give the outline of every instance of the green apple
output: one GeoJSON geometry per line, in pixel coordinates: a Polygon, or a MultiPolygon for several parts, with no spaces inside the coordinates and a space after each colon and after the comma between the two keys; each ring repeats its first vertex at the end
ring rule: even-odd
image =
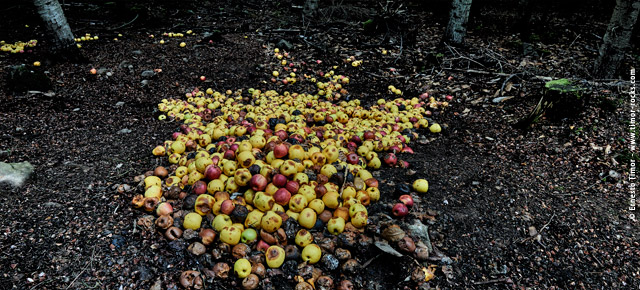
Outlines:
{"type": "Polygon", "coordinates": [[[242,258],[242,259],[237,260],[234,265],[234,273],[240,278],[244,278],[250,275],[251,273],[251,263],[246,259],[242,258]]]}
{"type": "Polygon", "coordinates": [[[358,203],[355,203],[349,207],[349,215],[352,219],[357,212],[364,211],[366,214],[367,212],[367,211],[366,207],[362,204],[358,203]]]}
{"type": "Polygon", "coordinates": [[[245,227],[249,228],[250,227],[258,229],[260,229],[261,225],[261,221],[264,214],[265,213],[259,210],[255,209],[253,211],[249,212],[244,222],[245,227]]]}
{"type": "Polygon", "coordinates": [[[341,217],[334,217],[329,220],[327,224],[327,229],[331,234],[338,235],[344,231],[345,225],[345,220],[341,217]]]}
{"type": "Polygon", "coordinates": [[[318,262],[321,259],[322,255],[322,251],[320,247],[316,244],[310,244],[306,246],[305,246],[301,254],[302,260],[310,264],[314,264],[318,262]]]}
{"type": "Polygon", "coordinates": [[[202,221],[202,216],[197,213],[192,212],[192,213],[187,214],[184,219],[183,226],[186,229],[190,229],[195,230],[199,229],[202,221]]]}
{"type": "Polygon", "coordinates": [[[421,193],[426,193],[428,190],[428,181],[424,179],[418,179],[414,181],[413,185],[413,189],[418,192],[421,193]]]}
{"type": "Polygon", "coordinates": [[[241,238],[241,242],[246,244],[250,244],[251,243],[257,239],[257,233],[255,229],[251,228],[246,228],[242,233],[241,238]]]}
{"type": "Polygon", "coordinates": [[[289,208],[291,211],[298,212],[302,212],[303,209],[307,207],[308,203],[306,198],[304,195],[300,194],[295,194],[297,195],[292,196],[290,200],[289,201],[289,208]]]}
{"type": "Polygon", "coordinates": [[[314,239],[312,234],[308,231],[306,229],[302,229],[297,232],[297,233],[295,237],[295,242],[298,246],[303,247],[304,247],[312,243],[314,239]]]}
{"type": "Polygon", "coordinates": [[[282,223],[282,217],[278,214],[273,211],[269,211],[262,217],[261,222],[261,228],[266,231],[270,233],[272,233],[279,229],[282,223]]]}
{"type": "Polygon", "coordinates": [[[367,225],[368,220],[368,216],[366,212],[367,211],[357,211],[355,215],[351,217],[351,222],[355,228],[362,228],[367,225]]]}
{"type": "Polygon", "coordinates": [[[298,222],[301,226],[305,228],[310,229],[315,225],[317,219],[317,215],[315,210],[311,208],[306,208],[304,209],[303,209],[299,216],[298,221],[298,222]]]}
{"type": "Polygon", "coordinates": [[[284,263],[285,257],[285,252],[283,248],[279,246],[275,245],[273,245],[268,248],[265,254],[265,259],[267,263],[267,265],[271,268],[278,268],[284,263]]]}
{"type": "Polygon", "coordinates": [[[214,219],[212,223],[212,227],[218,232],[221,232],[223,228],[227,226],[231,226],[233,223],[231,219],[228,215],[224,214],[218,214],[214,219]]]}
{"type": "Polygon", "coordinates": [[[234,226],[225,226],[220,233],[220,240],[232,246],[238,244],[240,241],[242,231],[236,227],[234,226]]]}

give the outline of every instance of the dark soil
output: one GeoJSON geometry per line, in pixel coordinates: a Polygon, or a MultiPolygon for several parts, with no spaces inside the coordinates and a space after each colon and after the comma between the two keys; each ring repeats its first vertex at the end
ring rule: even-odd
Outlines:
{"type": "MultiPolygon", "coordinates": [[[[389,211],[395,185],[422,177],[430,181],[429,193],[418,198],[418,208],[411,214],[429,225],[431,241],[447,258],[431,263],[437,265],[436,277],[421,288],[462,289],[638,289],[640,283],[639,224],[629,218],[629,159],[638,158],[627,149],[628,103],[625,84],[609,80],[582,84],[586,89],[577,100],[568,96],[538,122],[525,130],[513,129],[512,124],[525,117],[542,96],[544,82],[534,76],[593,80],[589,73],[610,11],[579,10],[584,25],[570,25],[571,17],[559,10],[539,20],[558,34],[541,36],[533,45],[536,55],[522,57],[520,40],[501,26],[487,29],[493,21],[514,21],[514,12],[497,13],[502,2],[484,2],[474,11],[466,48],[440,47],[446,9],[425,7],[415,1],[403,2],[404,14],[384,13],[379,6],[352,1],[334,6],[321,4],[321,14],[303,23],[297,1],[238,2],[227,1],[179,4],[148,2],[136,4],[118,2],[66,1],[65,12],[76,36],[89,32],[101,39],[82,43],[82,52],[89,63],[47,62],[47,42],[44,29],[31,8],[23,2],[4,8],[0,39],[9,42],[39,39],[32,53],[0,55],[0,133],[0,162],[30,161],[36,172],[22,188],[0,184],[0,289],[151,289],[175,289],[179,272],[205,266],[183,248],[135,224],[145,214],[129,205],[134,192],[117,193],[120,183],[135,186],[134,177],[169,161],[154,157],[150,151],[177,130],[178,123],[158,121],[156,104],[165,98],[179,97],[197,87],[219,90],[249,88],[305,91],[310,88],[304,84],[286,88],[268,81],[276,60],[270,55],[275,44],[283,38],[295,45],[289,52],[299,61],[307,61],[310,74],[331,69],[351,77],[350,96],[369,104],[380,98],[394,98],[386,92],[390,84],[402,89],[408,98],[427,92],[435,96],[454,95],[450,107],[432,117],[446,129],[412,144],[416,154],[400,156],[411,163],[411,169],[387,168],[375,173],[382,182],[383,199],[377,210],[389,211]],[[9,92],[6,77],[12,65],[24,64],[49,76],[54,94],[9,92]],[[197,34],[175,39],[163,37],[169,43],[157,44],[163,32],[184,32],[190,29],[197,34]],[[342,61],[352,54],[365,63],[356,69],[342,61]],[[375,14],[377,29],[367,30],[361,24],[375,14]],[[162,69],[143,83],[142,71],[162,69]],[[42,61],[42,67],[32,67],[33,61],[42,61]],[[530,236],[533,226],[541,237],[530,236]],[[498,96],[513,97],[494,103],[498,96]],[[210,32],[212,43],[202,39],[210,32]]],[[[361,264],[373,258],[358,274],[345,274],[360,289],[416,289],[416,283],[405,280],[415,268],[408,259],[396,258],[372,248],[359,256],[361,264]]],[[[637,46],[625,63],[622,79],[629,79],[627,68],[638,65],[637,46]]],[[[292,289],[293,281],[274,282],[276,289],[292,289]]],[[[230,287],[231,279],[209,287],[230,287]]]]}

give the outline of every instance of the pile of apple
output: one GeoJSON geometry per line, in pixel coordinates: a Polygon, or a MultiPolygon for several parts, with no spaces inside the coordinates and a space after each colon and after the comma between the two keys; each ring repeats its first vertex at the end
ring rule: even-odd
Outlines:
{"type": "MultiPolygon", "coordinates": [[[[240,279],[242,289],[256,289],[265,273],[265,266],[274,269],[281,267],[286,259],[299,259],[309,266],[322,261],[324,249],[316,243],[318,232],[339,235],[344,232],[362,232],[369,220],[367,206],[379,200],[381,193],[370,171],[379,169],[382,165],[408,167],[410,163],[398,159],[398,153],[414,153],[408,145],[417,138],[417,129],[427,129],[434,133],[440,132],[440,126],[427,121],[430,111],[448,105],[426,94],[410,99],[379,100],[369,108],[362,107],[359,100],[330,102],[327,97],[346,92],[342,86],[349,83],[349,78],[329,72],[323,75],[328,81],[315,81],[319,90],[317,94],[264,91],[253,89],[221,92],[193,90],[182,99],[164,99],[158,106],[161,120],[168,119],[183,123],[170,139],[153,149],[154,156],[166,156],[171,165],[166,168],[161,166],[149,172],[143,180],[144,192],[131,199],[133,206],[156,214],[155,225],[167,240],[177,240],[188,231],[197,232],[200,240],[189,245],[189,251],[197,255],[224,245],[235,257],[233,272],[240,279]],[[263,253],[257,257],[249,255],[253,250],[263,253]]],[[[184,271],[179,282],[186,288],[202,289],[201,272],[184,271]]],[[[312,289],[319,283],[334,283],[325,276],[318,274],[307,280],[296,277],[300,289],[312,289]]],[[[393,210],[394,216],[403,217],[414,202],[410,196],[403,196],[393,210]]],[[[219,263],[207,273],[223,279],[230,270],[228,264],[219,263]]],[[[427,180],[419,179],[414,184],[414,191],[424,193],[428,190],[427,180]]],[[[347,258],[340,261],[345,268],[353,264],[355,260],[347,258]]],[[[400,95],[400,91],[390,86],[390,92],[400,95]]],[[[343,280],[340,285],[348,288],[349,280],[343,280]]]]}
{"type": "Polygon", "coordinates": [[[26,48],[27,50],[25,51],[30,51],[29,49],[34,47],[36,46],[38,41],[36,40],[30,40],[27,42],[23,42],[19,41],[14,43],[8,43],[3,40],[4,41],[0,41],[0,51],[12,53],[24,53],[26,48]]]}

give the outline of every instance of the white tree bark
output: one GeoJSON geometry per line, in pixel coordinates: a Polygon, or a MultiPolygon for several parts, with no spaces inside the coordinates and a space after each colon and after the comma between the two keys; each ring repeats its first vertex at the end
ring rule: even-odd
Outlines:
{"type": "Polygon", "coordinates": [[[450,16],[448,24],[446,28],[444,40],[447,43],[455,45],[459,45],[463,43],[466,32],[466,27],[468,20],[469,15],[471,8],[472,0],[453,0],[452,4],[452,8],[450,12],[450,16]]]}
{"type": "Polygon", "coordinates": [[[614,78],[617,70],[622,62],[626,51],[629,49],[634,24],[636,23],[640,9],[640,0],[618,0],[615,7],[606,32],[603,38],[603,43],[600,47],[599,54],[594,66],[594,73],[597,77],[606,78],[614,78]]]}
{"type": "Polygon", "coordinates": [[[33,0],[38,12],[50,33],[52,34],[54,42],[52,49],[55,54],[75,47],[75,42],[73,34],[69,26],[61,6],[57,0],[33,0]]]}

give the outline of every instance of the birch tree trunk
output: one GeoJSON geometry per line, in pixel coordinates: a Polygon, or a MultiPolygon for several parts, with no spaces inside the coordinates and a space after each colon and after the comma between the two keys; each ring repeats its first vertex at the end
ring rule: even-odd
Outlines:
{"type": "Polygon", "coordinates": [[[466,32],[466,27],[468,20],[469,15],[471,8],[472,0],[452,0],[452,8],[450,12],[450,16],[448,24],[445,31],[444,42],[454,45],[459,45],[463,43],[466,32]]]}
{"type": "Polygon", "coordinates": [[[60,4],[59,4],[58,0],[33,0],[39,14],[52,36],[54,42],[53,43],[52,52],[56,54],[72,51],[77,48],[75,42],[73,34],[69,26],[60,4]]]}
{"type": "Polygon", "coordinates": [[[594,76],[607,79],[616,77],[616,72],[620,65],[624,57],[625,53],[629,48],[634,24],[636,23],[640,9],[640,0],[618,0],[615,7],[606,32],[603,38],[603,42],[599,50],[599,55],[594,66],[594,76]]]}

